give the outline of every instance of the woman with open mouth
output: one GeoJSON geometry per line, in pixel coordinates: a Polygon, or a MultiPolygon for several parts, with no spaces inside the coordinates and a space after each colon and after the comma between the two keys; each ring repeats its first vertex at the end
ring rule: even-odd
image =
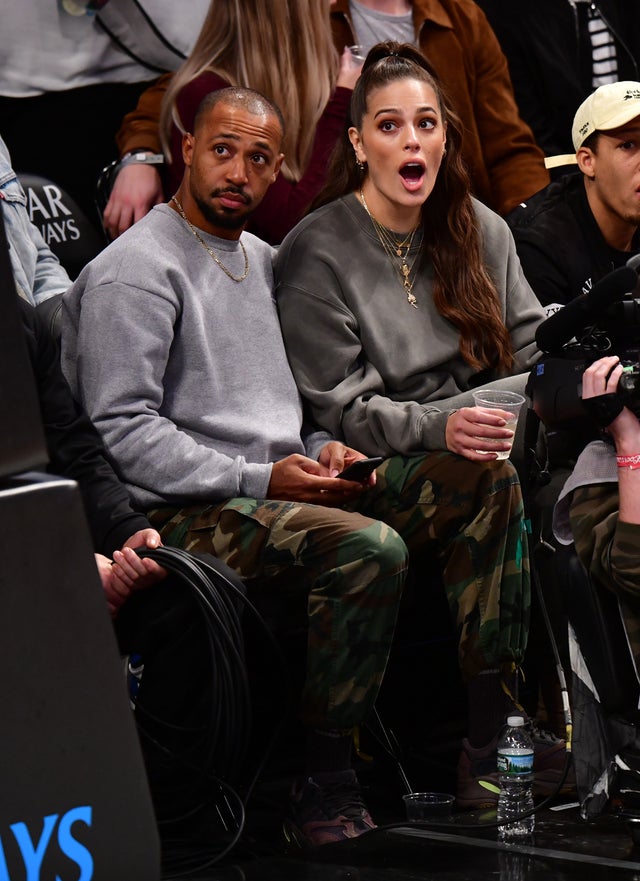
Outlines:
{"type": "MultiPolygon", "coordinates": [[[[470,195],[469,179],[460,157],[462,135],[459,124],[425,58],[410,44],[384,43],[371,48],[351,98],[350,123],[333,158],[327,186],[316,202],[315,209],[290,232],[279,249],[276,265],[277,299],[288,355],[300,389],[317,424],[365,454],[388,457],[377,473],[377,481],[358,496],[357,509],[385,521],[402,535],[425,584],[434,570],[419,564],[425,553],[437,558],[459,642],[459,663],[469,688],[468,738],[464,740],[458,771],[458,802],[461,807],[478,808],[495,804],[496,793],[479,782],[495,782],[496,735],[515,706],[515,668],[521,664],[528,635],[530,597],[529,560],[518,474],[505,454],[514,440],[504,410],[474,407],[472,388],[497,388],[523,393],[527,375],[538,355],[533,336],[545,314],[522,273],[510,232],[502,219],[470,195]]],[[[560,777],[564,766],[564,741],[535,739],[538,788],[560,777]]]]}

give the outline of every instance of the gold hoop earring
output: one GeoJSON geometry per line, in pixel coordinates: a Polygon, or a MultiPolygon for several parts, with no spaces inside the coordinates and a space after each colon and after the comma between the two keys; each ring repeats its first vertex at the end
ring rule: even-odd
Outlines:
{"type": "Polygon", "coordinates": [[[363,162],[358,158],[357,154],[354,153],[355,161],[355,163],[357,167],[360,171],[363,171],[365,166],[363,162]]]}

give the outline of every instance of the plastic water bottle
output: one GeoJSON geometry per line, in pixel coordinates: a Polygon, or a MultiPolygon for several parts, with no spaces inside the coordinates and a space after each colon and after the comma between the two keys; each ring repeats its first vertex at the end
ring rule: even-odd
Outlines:
{"type": "Polygon", "coordinates": [[[533,833],[535,821],[533,813],[524,819],[516,820],[512,819],[534,808],[532,790],[534,749],[532,741],[525,727],[525,722],[523,716],[510,716],[507,720],[507,725],[498,742],[497,751],[497,769],[499,774],[500,790],[497,807],[498,835],[500,840],[519,840],[533,833]]]}

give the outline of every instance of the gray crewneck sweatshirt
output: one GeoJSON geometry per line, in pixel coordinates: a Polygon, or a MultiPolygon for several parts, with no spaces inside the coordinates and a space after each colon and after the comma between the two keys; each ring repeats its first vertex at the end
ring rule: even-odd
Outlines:
{"type": "MultiPolygon", "coordinates": [[[[87,409],[137,506],[145,509],[162,502],[182,504],[199,500],[218,501],[237,496],[265,498],[273,462],[297,452],[316,458],[330,436],[320,432],[301,440],[303,408],[287,361],[273,297],[272,248],[249,233],[241,235],[249,259],[247,280],[235,282],[225,274],[183,221],[168,205],[160,205],[113,243],[87,266],[64,297],[62,367],[73,391],[87,409]]],[[[233,275],[241,277],[245,262],[240,243],[202,234],[203,238],[233,275]]]]}
{"type": "MultiPolygon", "coordinates": [[[[419,268],[413,290],[419,308],[410,306],[400,277],[381,245],[370,218],[355,194],[349,194],[309,214],[289,233],[278,250],[276,269],[278,306],[289,358],[301,392],[308,401],[316,423],[367,455],[407,455],[446,448],[445,427],[451,409],[473,405],[470,389],[498,378],[492,374],[480,376],[461,358],[458,330],[438,313],[433,303],[433,264],[419,268]]],[[[504,220],[474,199],[475,220],[480,231],[486,268],[494,281],[504,321],[510,333],[515,359],[513,375],[528,372],[539,356],[534,333],[545,313],[524,277],[510,232],[504,220]]]]}

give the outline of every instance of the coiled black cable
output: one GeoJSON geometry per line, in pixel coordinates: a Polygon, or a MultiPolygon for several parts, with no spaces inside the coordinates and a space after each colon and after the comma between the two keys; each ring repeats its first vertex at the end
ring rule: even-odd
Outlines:
{"type": "Polygon", "coordinates": [[[168,818],[162,825],[170,827],[186,823],[205,806],[212,807],[219,825],[209,836],[211,848],[188,846],[165,833],[163,837],[163,878],[181,877],[204,869],[220,861],[240,840],[244,827],[246,805],[279,735],[290,703],[290,686],[288,669],[279,645],[259,613],[246,596],[242,582],[228,566],[212,557],[199,557],[177,548],[163,546],[156,549],[142,548],[137,550],[138,556],[152,559],[180,580],[181,584],[191,592],[202,615],[211,661],[211,671],[206,673],[210,711],[204,728],[197,730],[177,727],[155,717],[140,702],[134,701],[141,740],[146,739],[198,781],[199,790],[205,782],[209,791],[209,804],[195,804],[189,813],[168,818]],[[253,723],[250,685],[246,664],[241,616],[244,611],[255,619],[277,662],[275,679],[282,698],[282,711],[242,797],[235,790],[231,783],[240,779],[247,756],[253,723]],[[194,741],[198,764],[164,745],[161,738],[149,734],[145,722],[153,721],[155,729],[164,726],[185,733],[194,741]]]}

